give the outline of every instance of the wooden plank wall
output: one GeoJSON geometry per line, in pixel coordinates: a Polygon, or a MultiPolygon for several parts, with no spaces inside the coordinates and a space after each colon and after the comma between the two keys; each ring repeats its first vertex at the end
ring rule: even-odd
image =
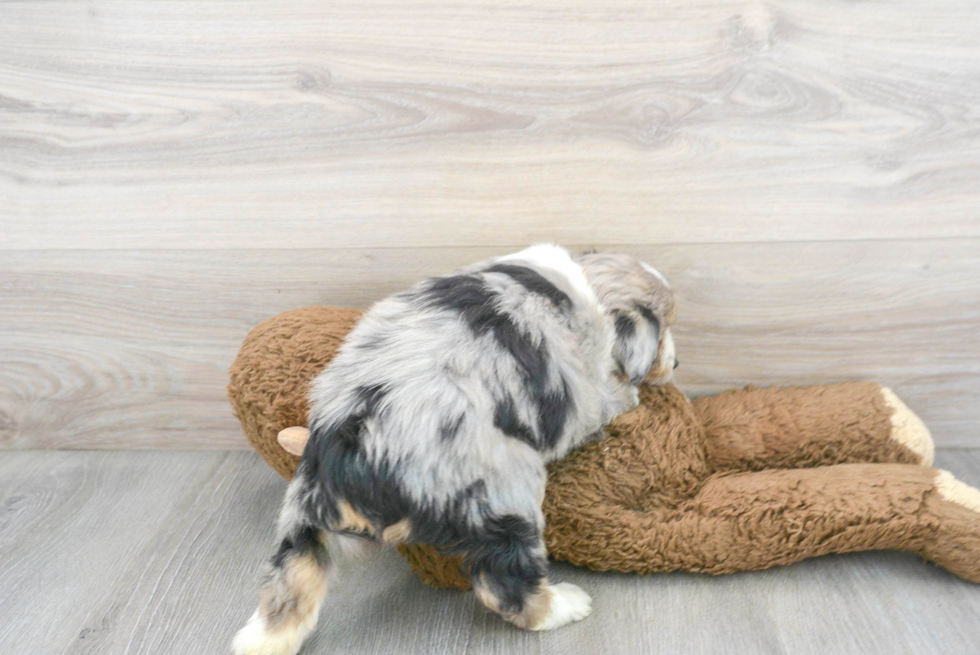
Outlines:
{"type": "Polygon", "coordinates": [[[692,394],[744,385],[875,379],[890,385],[929,422],[940,446],[980,446],[980,4],[969,0],[889,1],[554,0],[397,2],[294,0],[274,3],[54,1],[0,3],[0,448],[246,448],[224,395],[227,368],[248,329],[277,312],[311,303],[364,306],[425,276],[542,240],[626,250],[646,257],[672,280],[679,293],[679,384],[692,394]]]}

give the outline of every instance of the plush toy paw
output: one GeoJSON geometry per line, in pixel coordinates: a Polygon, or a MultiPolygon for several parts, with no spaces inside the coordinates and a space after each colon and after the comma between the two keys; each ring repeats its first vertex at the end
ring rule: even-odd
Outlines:
{"type": "Polygon", "coordinates": [[[888,387],[881,387],[881,393],[885,403],[892,409],[891,422],[891,438],[904,446],[920,457],[920,464],[924,466],[932,466],[934,459],[934,442],[928,429],[920,418],[910,409],[888,387]]]}
{"type": "Polygon", "coordinates": [[[927,506],[932,517],[938,520],[938,529],[930,544],[925,547],[923,555],[955,574],[969,581],[980,584],[980,491],[955,478],[950,472],[938,469],[934,481],[935,494],[927,506]]]}

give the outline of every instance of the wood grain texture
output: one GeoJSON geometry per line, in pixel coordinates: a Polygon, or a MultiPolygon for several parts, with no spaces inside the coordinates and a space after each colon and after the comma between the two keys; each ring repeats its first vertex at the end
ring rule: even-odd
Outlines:
{"type": "Polygon", "coordinates": [[[153,549],[159,534],[168,530],[165,520],[172,511],[183,517],[179,505],[185,489],[201,486],[201,478],[208,479],[223,455],[168,454],[166,459],[127,457],[109,453],[74,454],[70,453],[6,453],[0,460],[0,610],[0,653],[59,653],[74,639],[84,641],[113,626],[111,615],[98,624],[85,624],[86,615],[103,599],[109,598],[118,612],[119,594],[126,565],[147,564],[134,556],[144,549],[153,549]]]}
{"type": "MultiPolygon", "coordinates": [[[[252,453],[42,452],[6,453],[0,460],[0,614],[0,652],[39,655],[156,655],[160,653],[221,653],[253,610],[260,567],[272,551],[275,515],[286,484],[252,453]]],[[[370,653],[381,655],[524,655],[668,653],[678,655],[718,653],[823,655],[827,653],[861,653],[867,655],[975,654],[980,635],[980,589],[906,553],[868,553],[824,557],[777,569],[715,577],[679,573],[647,576],[594,572],[554,563],[551,578],[578,584],[593,595],[595,611],[587,620],[544,635],[516,630],[481,608],[472,595],[425,588],[396,554],[382,551],[341,566],[304,655],[370,653]]],[[[980,486],[980,450],[939,450],[936,462],[967,482],[980,486]]]]}
{"type": "Polygon", "coordinates": [[[416,3],[300,0],[273,3],[0,1],[0,448],[244,448],[244,440],[224,398],[225,372],[246,332],[261,320],[289,308],[318,303],[364,306],[423,277],[543,239],[582,245],[622,244],[663,267],[681,294],[680,382],[692,394],[739,386],[877,379],[891,385],[928,421],[941,445],[979,444],[980,308],[980,44],[976,37],[980,4],[958,0],[885,2],[556,0],[416,3]]]}
{"type": "MultiPolygon", "coordinates": [[[[262,320],[287,309],[318,303],[362,307],[422,279],[506,250],[492,248],[206,251],[52,251],[8,252],[0,261],[0,358],[5,364],[0,380],[0,445],[10,448],[248,448],[225,397],[227,370],[247,332],[262,320]]],[[[628,249],[657,266],[672,282],[678,293],[678,383],[688,394],[701,394],[749,384],[806,384],[870,378],[891,386],[927,422],[940,446],[980,446],[978,392],[980,381],[980,239],[947,240],[639,246],[628,249]]]]}
{"type": "Polygon", "coordinates": [[[980,48],[976,36],[980,4],[963,0],[938,0],[924,13],[921,2],[646,0],[428,3],[292,0],[277,3],[74,1],[0,3],[0,249],[188,249],[428,246],[512,246],[551,238],[567,242],[657,243],[980,236],[980,48]]]}

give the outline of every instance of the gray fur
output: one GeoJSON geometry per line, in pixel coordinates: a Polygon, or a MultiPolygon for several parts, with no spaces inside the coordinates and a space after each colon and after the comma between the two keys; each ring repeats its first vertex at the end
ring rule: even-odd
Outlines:
{"type": "MultiPolygon", "coordinates": [[[[385,411],[366,420],[361,446],[371,461],[384,461],[397,471],[404,490],[417,502],[439,506],[476,481],[485,481],[490,512],[532,516],[540,527],[540,505],[545,483],[544,463],[561,457],[599,432],[611,419],[635,406],[635,391],[615,374],[620,367],[614,356],[615,335],[610,311],[601,301],[634,314],[637,302],[660,313],[665,322],[673,310],[669,291],[658,277],[646,271],[634,257],[598,253],[583,256],[585,280],[600,293],[590,296],[562,271],[544,265],[533,249],[507,257],[480,263],[460,272],[477,276],[499,296],[499,306],[547,355],[545,391],[556,392],[563,378],[571,404],[562,434],[553,448],[535,449],[494,427],[494,409],[504,396],[513,397],[518,418],[534,430],[536,408],[527,393],[519,362],[490,334],[473,334],[457,312],[430,307],[420,301],[431,281],[377,303],[351,332],[332,364],[316,379],[311,392],[311,424],[337,422],[358,409],[353,389],[380,384],[386,389],[385,411]],[[567,312],[558,311],[546,297],[528,291],[504,273],[482,273],[499,261],[526,266],[540,273],[572,300],[567,312]],[[458,439],[441,439],[444,426],[458,423],[458,439]]],[[[575,267],[569,254],[557,247],[546,247],[575,267]]]]}

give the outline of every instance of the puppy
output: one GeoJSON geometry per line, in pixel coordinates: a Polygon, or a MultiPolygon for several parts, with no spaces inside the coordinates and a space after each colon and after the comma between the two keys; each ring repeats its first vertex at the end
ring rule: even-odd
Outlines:
{"type": "Polygon", "coordinates": [[[259,608],[233,641],[236,654],[294,654],[316,623],[331,564],[329,535],[352,535],[391,544],[414,540],[466,555],[476,596],[486,607],[521,628],[546,631],[583,618],[591,612],[591,598],[575,585],[548,582],[542,506],[547,464],[596,436],[612,418],[637,406],[639,382],[667,382],[676,363],[670,328],[674,318],[673,296],[664,278],[651,267],[625,254],[589,253],[573,257],[559,246],[540,245],[423,282],[372,307],[349,335],[334,360],[311,386],[310,439],[288,489],[278,524],[279,545],[261,586],[259,608]]]}

